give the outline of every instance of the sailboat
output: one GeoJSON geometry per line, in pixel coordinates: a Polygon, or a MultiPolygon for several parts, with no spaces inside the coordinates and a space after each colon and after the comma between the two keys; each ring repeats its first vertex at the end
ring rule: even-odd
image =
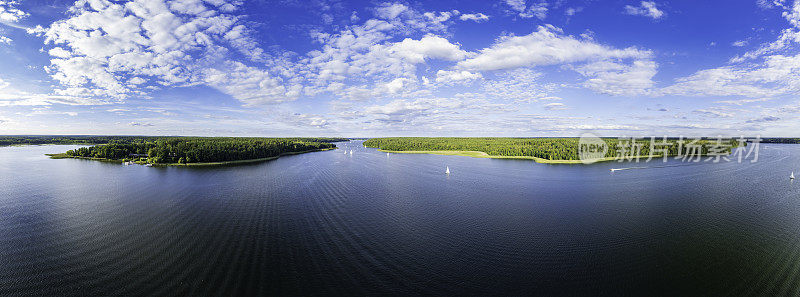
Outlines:
{"type": "Polygon", "coordinates": [[[386,156],[388,157],[390,155],[387,151],[386,156]]]}
{"type": "Polygon", "coordinates": [[[353,153],[352,149],[351,151],[350,149],[349,154],[352,155],[353,153]]]}
{"type": "Polygon", "coordinates": [[[449,175],[450,173],[449,167],[446,167],[446,171],[445,174],[449,175]]]}
{"type": "Polygon", "coordinates": [[[794,172],[792,172],[790,176],[791,181],[792,180],[795,179],[794,172]]]}

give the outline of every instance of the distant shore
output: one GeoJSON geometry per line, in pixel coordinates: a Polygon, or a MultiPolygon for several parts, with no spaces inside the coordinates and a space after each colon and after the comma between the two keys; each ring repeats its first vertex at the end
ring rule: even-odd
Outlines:
{"type": "MultiPolygon", "coordinates": [[[[290,152],[281,154],[277,156],[264,158],[216,162],[190,163],[155,163],[151,166],[163,167],[170,166],[198,167],[199,166],[219,166],[234,165],[252,163],[263,162],[277,159],[283,156],[294,155],[306,153],[325,151],[335,149],[337,148],[327,148],[323,149],[319,149],[297,152],[290,152]]],[[[76,156],[71,156],[64,153],[57,154],[45,154],[52,159],[65,159],[69,158],[74,159],[79,159],[117,163],[123,163],[123,160],[100,158],[96,158],[76,156]]],[[[145,165],[150,163],[139,161],[130,161],[139,165],[145,165]]]]}
{"type": "MultiPolygon", "coordinates": [[[[396,151],[377,149],[381,152],[409,154],[424,154],[447,155],[461,156],[477,158],[509,159],[533,160],[538,163],[549,164],[584,164],[584,162],[580,160],[552,160],[529,156],[496,156],[490,155],[484,152],[476,151],[396,151]]],[[[594,159],[592,163],[599,162],[616,161],[624,158],[635,159],[637,157],[603,157],[605,158],[594,159]]],[[[650,156],[640,156],[639,159],[646,159],[650,156]]],[[[661,158],[660,154],[652,157],[655,158],[661,158]]]]}

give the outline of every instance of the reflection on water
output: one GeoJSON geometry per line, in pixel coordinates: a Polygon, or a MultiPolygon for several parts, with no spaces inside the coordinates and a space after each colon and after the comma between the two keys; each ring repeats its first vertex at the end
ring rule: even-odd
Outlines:
{"type": "Polygon", "coordinates": [[[800,285],[800,188],[788,179],[790,171],[800,171],[800,145],[763,145],[758,163],[704,163],[688,166],[679,162],[640,164],[547,165],[517,160],[478,159],[454,156],[383,154],[354,142],[339,144],[347,153],[338,150],[291,156],[253,165],[209,168],[150,168],[80,160],[49,160],[42,154],[65,151],[73,146],[0,147],[0,295],[201,295],[304,294],[472,294],[693,295],[797,294],[800,285]],[[654,167],[610,173],[609,168],[654,167]]]}

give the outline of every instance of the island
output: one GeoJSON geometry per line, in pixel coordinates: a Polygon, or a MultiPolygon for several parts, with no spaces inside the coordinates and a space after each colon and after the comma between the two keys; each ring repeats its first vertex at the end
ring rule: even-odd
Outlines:
{"type": "MultiPolygon", "coordinates": [[[[514,138],[492,137],[391,137],[387,138],[374,138],[364,141],[363,146],[371,148],[376,148],[383,152],[396,153],[453,155],[483,158],[528,159],[540,163],[575,164],[581,164],[580,147],[580,139],[567,137],[559,138],[514,138]]],[[[688,145],[697,146],[697,155],[702,156],[717,154],[727,155],[731,153],[732,149],[740,145],[736,139],[692,139],[670,138],[664,139],[658,138],[652,145],[659,150],[653,152],[652,157],[674,156],[685,153],[688,145]]],[[[625,158],[649,158],[651,154],[651,142],[649,138],[639,138],[626,142],[627,139],[613,138],[601,138],[608,148],[604,156],[593,161],[610,161],[625,158]],[[635,144],[636,150],[631,149],[631,143],[635,144]],[[621,156],[621,152],[628,153],[621,156]]]]}
{"type": "Polygon", "coordinates": [[[285,155],[335,149],[335,142],[349,140],[342,138],[266,138],[244,137],[204,137],[112,136],[10,136],[0,138],[0,145],[49,144],[83,144],[92,145],[49,156],[54,159],[67,158],[75,158],[114,162],[124,162],[128,164],[146,164],[156,166],[202,166],[235,164],[257,162],[274,159],[285,155]]]}

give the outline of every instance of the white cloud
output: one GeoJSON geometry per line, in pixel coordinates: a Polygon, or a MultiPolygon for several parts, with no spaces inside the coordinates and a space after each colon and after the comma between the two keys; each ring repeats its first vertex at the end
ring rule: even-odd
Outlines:
{"type": "Polygon", "coordinates": [[[20,3],[18,1],[12,0],[0,0],[0,22],[16,22],[23,18],[27,17],[28,14],[15,7],[20,3]]]}
{"type": "MultiPolygon", "coordinates": [[[[0,0],[0,23],[10,24],[12,26],[17,26],[9,23],[16,22],[29,15],[16,7],[20,2],[13,0],[0,0]]],[[[0,44],[10,44],[14,41],[12,39],[6,36],[0,35],[0,44]]]]}
{"type": "Polygon", "coordinates": [[[583,10],[583,7],[574,7],[576,8],[571,7],[569,8],[567,8],[564,13],[568,16],[572,16],[583,10]]]}
{"type": "Polygon", "coordinates": [[[311,51],[298,64],[309,86],[304,89],[309,94],[332,92],[337,96],[354,99],[377,97],[387,94],[410,94],[417,91],[415,82],[420,79],[417,74],[417,65],[425,64],[431,60],[454,61],[462,60],[470,54],[460,49],[460,45],[450,42],[445,38],[430,32],[443,30],[443,25],[404,5],[392,5],[384,4],[379,9],[379,15],[390,20],[376,19],[366,20],[363,25],[351,26],[334,34],[319,32],[312,34],[322,46],[321,50],[311,51]],[[408,38],[395,42],[391,41],[411,33],[427,33],[421,39],[408,38]],[[402,82],[402,88],[395,87],[402,82]]]}
{"type": "Polygon", "coordinates": [[[766,98],[782,95],[793,95],[800,94],[800,55],[793,51],[781,52],[790,48],[791,44],[800,42],[800,1],[795,1],[790,7],[786,7],[783,16],[793,27],[783,31],[776,41],[763,45],[757,49],[731,59],[730,64],[722,67],[700,70],[689,76],[676,79],[676,83],[661,90],[662,94],[675,95],[706,96],[741,96],[753,98],[766,98]],[[758,62],[744,63],[749,60],[755,60],[758,62]]]}
{"type": "Polygon", "coordinates": [[[68,58],[72,56],[72,53],[60,47],[54,47],[48,51],[49,55],[50,55],[57,58],[68,58]]]}
{"type": "Polygon", "coordinates": [[[191,0],[166,2],[162,0],[136,0],[120,4],[104,0],[79,1],[72,7],[68,18],[54,22],[45,33],[46,43],[57,45],[48,51],[53,58],[50,66],[46,68],[53,78],[63,85],[56,93],[122,100],[132,95],[143,95],[143,90],[130,88],[140,80],[150,80],[163,86],[183,86],[206,84],[216,88],[247,104],[284,102],[296,98],[298,94],[292,86],[274,86],[283,83],[283,79],[264,68],[240,67],[241,61],[228,60],[229,52],[237,51],[243,54],[251,61],[266,62],[266,56],[251,37],[239,18],[228,13],[240,2],[198,1],[191,0]]]}
{"type": "Polygon", "coordinates": [[[518,68],[592,61],[608,59],[649,59],[652,54],[648,51],[633,48],[617,49],[596,43],[590,40],[581,40],[571,36],[562,35],[559,29],[548,25],[538,27],[537,31],[525,36],[503,36],[492,46],[481,50],[477,56],[458,62],[458,67],[465,69],[480,70],[494,70],[518,68]]]}
{"type": "Polygon", "coordinates": [[[649,17],[653,19],[658,19],[662,18],[665,14],[663,11],[658,9],[656,3],[653,1],[642,1],[639,6],[626,5],[624,8],[624,13],[632,15],[637,15],[649,17]]]}
{"type": "Polygon", "coordinates": [[[544,108],[547,110],[566,110],[567,108],[565,104],[558,102],[552,102],[554,103],[549,103],[544,105],[544,108]]]}
{"type": "Polygon", "coordinates": [[[476,13],[474,14],[462,14],[459,18],[460,20],[465,21],[472,21],[479,22],[488,21],[490,17],[482,13],[476,13]]]}
{"type": "Polygon", "coordinates": [[[72,105],[95,105],[106,104],[107,102],[99,99],[82,96],[75,96],[67,94],[47,94],[22,91],[15,88],[8,82],[0,78],[0,106],[36,106],[57,104],[72,105]]]}
{"type": "Polygon", "coordinates": [[[331,121],[323,115],[313,114],[305,114],[295,113],[293,114],[288,114],[281,117],[282,122],[287,123],[294,126],[303,127],[324,128],[330,125],[331,121]]]}
{"type": "Polygon", "coordinates": [[[541,20],[545,19],[549,10],[548,9],[548,3],[544,1],[541,1],[527,5],[525,0],[502,0],[510,9],[514,13],[523,18],[530,18],[535,17],[541,20]]]}
{"type": "Polygon", "coordinates": [[[435,81],[439,83],[452,83],[467,82],[475,80],[482,78],[482,75],[479,73],[475,73],[464,70],[460,71],[451,71],[439,70],[436,75],[435,81]]]}
{"type": "Polygon", "coordinates": [[[657,65],[654,61],[640,60],[635,60],[630,64],[626,64],[610,61],[602,61],[590,63],[582,66],[576,67],[576,71],[589,78],[584,82],[584,86],[597,92],[612,95],[627,95],[629,96],[646,94],[654,85],[653,77],[657,72],[657,65]]]}
{"type": "Polygon", "coordinates": [[[638,95],[646,93],[648,89],[654,86],[652,79],[657,71],[657,64],[652,61],[652,52],[635,48],[617,49],[597,43],[590,39],[581,39],[561,34],[560,29],[550,26],[540,26],[537,31],[525,36],[507,36],[500,38],[493,46],[480,50],[478,54],[456,64],[459,69],[478,71],[500,70],[553,65],[565,65],[586,77],[585,86],[602,93],[616,95],[638,95]]]}
{"type": "Polygon", "coordinates": [[[561,98],[555,97],[550,94],[557,89],[557,85],[550,83],[540,83],[543,74],[526,68],[521,68],[504,72],[499,74],[493,79],[485,79],[483,82],[483,92],[488,97],[511,102],[532,102],[544,100],[560,100],[561,98]]]}
{"type": "Polygon", "coordinates": [[[400,3],[384,3],[376,8],[376,16],[380,18],[389,20],[398,18],[402,14],[410,9],[405,5],[400,3]]]}
{"type": "Polygon", "coordinates": [[[415,64],[422,63],[427,59],[438,59],[454,61],[462,60],[467,56],[467,52],[460,49],[460,45],[450,43],[447,39],[432,35],[428,35],[419,40],[405,39],[401,42],[391,45],[389,51],[405,59],[410,62],[415,64]]]}
{"type": "Polygon", "coordinates": [[[749,66],[743,65],[735,65],[703,70],[698,71],[690,76],[677,79],[677,83],[662,89],[662,93],[670,95],[707,96],[730,96],[767,97],[785,94],[800,94],[800,55],[792,56],[773,55],[765,57],[763,63],[755,64],[749,66]]]}
{"type": "Polygon", "coordinates": [[[700,109],[691,111],[694,113],[710,117],[723,117],[727,118],[735,116],[734,115],[734,114],[727,110],[718,108],[713,108],[715,109],[700,109]]]}
{"type": "Polygon", "coordinates": [[[740,40],[732,43],[731,45],[737,47],[743,47],[749,44],[748,40],[740,40]]]}

